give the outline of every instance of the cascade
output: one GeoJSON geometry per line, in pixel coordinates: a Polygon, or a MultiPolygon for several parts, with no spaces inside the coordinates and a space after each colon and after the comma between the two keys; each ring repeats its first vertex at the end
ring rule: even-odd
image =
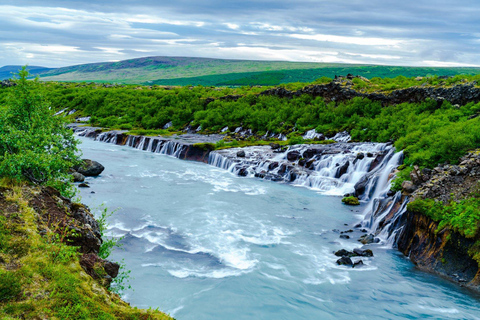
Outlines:
{"type": "MultiPolygon", "coordinates": [[[[368,176],[367,192],[359,196],[361,200],[368,201],[378,180],[394,153],[394,149],[391,145],[383,143],[362,143],[354,144],[341,143],[332,145],[302,145],[290,146],[286,151],[280,152],[273,151],[268,147],[263,146],[243,148],[246,153],[246,157],[237,157],[238,148],[210,152],[209,164],[244,176],[254,176],[271,180],[288,182],[294,185],[306,187],[331,195],[342,195],[355,192],[355,186],[363,177],[368,176]]],[[[398,160],[400,154],[394,158],[398,160]]]]}
{"type": "MultiPolygon", "coordinates": [[[[125,142],[126,146],[150,152],[173,156],[178,158],[184,149],[189,146],[175,141],[150,137],[140,136],[128,135],[125,142]]],[[[75,128],[75,134],[81,136],[92,137],[97,141],[108,143],[119,144],[122,140],[117,137],[123,133],[116,131],[110,131],[97,134],[94,128],[75,128]]]]}
{"type": "MultiPolygon", "coordinates": [[[[273,150],[267,146],[259,146],[243,148],[234,148],[210,152],[208,161],[210,165],[220,168],[241,176],[252,176],[269,180],[290,183],[295,186],[306,187],[326,195],[342,196],[348,194],[355,194],[362,202],[367,204],[363,212],[364,219],[361,223],[362,227],[368,229],[385,243],[393,245],[398,229],[400,217],[406,210],[408,198],[402,198],[400,191],[393,195],[389,194],[391,180],[393,179],[392,171],[401,163],[403,152],[396,152],[392,144],[382,143],[345,143],[351,139],[347,132],[342,132],[331,138],[340,141],[346,141],[328,145],[298,145],[290,146],[285,150],[281,149],[273,150]],[[245,152],[245,157],[236,156],[241,149],[245,152]]],[[[150,152],[173,156],[179,158],[181,154],[188,146],[175,141],[151,137],[128,135],[125,141],[126,146],[150,152]]],[[[116,144],[120,141],[118,136],[123,134],[117,131],[113,131],[98,133],[92,128],[76,128],[75,133],[80,136],[93,137],[98,141],[116,144]]],[[[318,136],[314,129],[306,133],[304,137],[310,139],[318,136]]],[[[236,132],[242,132],[242,128],[237,128],[236,132]]]]}
{"type": "Polygon", "coordinates": [[[363,212],[364,219],[361,223],[362,227],[368,229],[389,246],[393,245],[398,231],[400,217],[406,210],[408,198],[403,198],[400,191],[392,195],[390,191],[391,180],[395,177],[392,173],[397,166],[402,162],[403,151],[395,153],[393,145],[382,143],[340,143],[332,145],[308,145],[292,146],[282,152],[269,151],[269,147],[253,147],[243,148],[246,157],[238,157],[237,152],[241,149],[229,149],[211,152],[209,156],[209,164],[229,171],[237,175],[258,177],[270,180],[284,182],[318,191],[326,195],[342,196],[346,194],[356,194],[361,201],[367,204],[363,212]],[[363,185],[364,192],[359,192],[359,185],[363,185]]]}

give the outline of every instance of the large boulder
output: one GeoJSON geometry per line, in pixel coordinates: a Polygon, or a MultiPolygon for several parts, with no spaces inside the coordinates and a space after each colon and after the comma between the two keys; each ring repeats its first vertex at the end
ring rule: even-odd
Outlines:
{"type": "Polygon", "coordinates": [[[77,172],[85,176],[97,176],[101,174],[105,168],[104,167],[104,166],[97,162],[89,159],[82,159],[82,163],[74,168],[77,172]]]}

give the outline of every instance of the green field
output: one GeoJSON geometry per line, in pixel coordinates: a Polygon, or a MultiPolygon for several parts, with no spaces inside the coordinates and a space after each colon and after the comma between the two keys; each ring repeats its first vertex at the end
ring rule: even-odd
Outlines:
{"type": "MultiPolygon", "coordinates": [[[[427,76],[431,75],[448,76],[460,74],[473,75],[480,74],[480,68],[447,68],[425,67],[408,67],[319,63],[303,62],[236,60],[180,57],[147,57],[116,62],[107,62],[72,66],[54,69],[42,69],[38,67],[31,67],[32,74],[37,75],[44,81],[81,82],[113,83],[126,84],[143,84],[148,85],[155,84],[169,86],[173,85],[234,86],[245,86],[262,85],[267,86],[298,82],[307,83],[323,77],[333,78],[337,75],[345,75],[349,73],[371,79],[376,77],[387,78],[393,78],[401,75],[407,77],[427,76]]],[[[19,70],[19,66],[7,66],[0,69],[0,79],[9,78],[13,69],[19,70]]]]}

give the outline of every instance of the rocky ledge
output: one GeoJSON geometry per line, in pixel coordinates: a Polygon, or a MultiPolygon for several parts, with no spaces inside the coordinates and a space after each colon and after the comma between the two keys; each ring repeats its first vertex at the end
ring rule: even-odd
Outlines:
{"type": "MultiPolygon", "coordinates": [[[[411,259],[420,269],[434,273],[480,292],[480,263],[472,257],[479,252],[478,242],[480,238],[479,234],[467,237],[447,225],[441,227],[439,222],[434,220],[421,212],[406,209],[396,224],[397,233],[395,239],[395,243],[399,250],[411,259]]],[[[416,167],[411,174],[412,182],[405,188],[403,197],[409,197],[410,202],[420,199],[432,199],[447,205],[452,201],[458,201],[471,197],[480,191],[480,150],[471,152],[461,159],[459,165],[446,165],[437,167],[432,170],[420,171],[416,167]]]]}

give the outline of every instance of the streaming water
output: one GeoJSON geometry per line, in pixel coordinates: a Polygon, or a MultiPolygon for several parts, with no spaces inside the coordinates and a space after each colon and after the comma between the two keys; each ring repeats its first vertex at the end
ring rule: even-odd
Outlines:
{"type": "Polygon", "coordinates": [[[88,178],[91,188],[81,190],[82,201],[93,208],[103,203],[111,210],[118,209],[109,220],[111,226],[109,233],[115,236],[124,236],[123,247],[112,254],[111,260],[124,261],[132,276],[130,283],[134,290],[126,290],[125,297],[133,306],[158,308],[181,320],[194,319],[399,319],[407,318],[464,319],[480,319],[480,299],[469,292],[439,278],[419,271],[402,255],[381,245],[368,246],[374,251],[374,258],[361,258],[366,265],[355,269],[336,265],[333,252],[343,248],[351,250],[362,245],[355,240],[362,234],[356,231],[349,233],[350,240],[339,238],[339,232],[333,229],[346,230],[362,220],[366,204],[354,209],[341,204],[339,197],[322,195],[314,190],[252,178],[238,177],[228,171],[201,163],[182,161],[169,156],[81,138],[84,157],[97,160],[107,168],[98,178],[88,178]]]}

